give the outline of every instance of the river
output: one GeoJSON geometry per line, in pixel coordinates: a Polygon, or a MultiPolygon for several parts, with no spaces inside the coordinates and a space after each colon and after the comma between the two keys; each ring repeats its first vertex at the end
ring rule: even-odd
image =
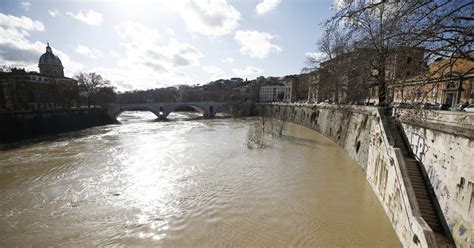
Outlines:
{"type": "Polygon", "coordinates": [[[27,246],[97,246],[115,245],[138,246],[193,247],[400,247],[400,243],[388,219],[364,177],[363,172],[345,152],[323,136],[299,126],[287,124],[282,138],[267,138],[268,148],[249,150],[246,145],[246,138],[249,127],[257,118],[237,119],[185,120],[186,114],[174,114],[169,122],[154,122],[150,112],[125,112],[120,117],[121,124],[98,127],[41,140],[0,152],[0,247],[27,246]]]}

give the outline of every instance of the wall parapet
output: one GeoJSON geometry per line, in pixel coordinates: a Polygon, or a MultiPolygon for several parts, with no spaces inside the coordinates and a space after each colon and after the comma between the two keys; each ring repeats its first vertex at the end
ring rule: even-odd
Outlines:
{"type": "Polygon", "coordinates": [[[474,139],[474,113],[469,112],[447,111],[434,110],[416,109],[394,109],[394,115],[398,117],[402,123],[410,124],[415,126],[424,127],[442,132],[465,137],[470,139],[474,139]]]}

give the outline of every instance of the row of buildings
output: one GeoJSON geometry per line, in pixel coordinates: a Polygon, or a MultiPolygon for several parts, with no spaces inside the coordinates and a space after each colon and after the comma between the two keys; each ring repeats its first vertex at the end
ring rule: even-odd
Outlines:
{"type": "MultiPolygon", "coordinates": [[[[443,104],[453,105],[463,103],[474,103],[474,64],[473,59],[459,58],[454,57],[450,60],[444,59],[439,59],[430,63],[426,60],[424,51],[419,48],[400,48],[389,51],[386,56],[384,77],[386,82],[388,102],[420,103],[443,104]]],[[[343,54],[320,64],[319,68],[310,72],[297,75],[291,75],[279,78],[277,85],[261,86],[259,93],[259,102],[285,101],[290,102],[298,101],[317,102],[329,101],[334,103],[357,104],[377,104],[379,97],[379,86],[375,80],[380,72],[372,69],[371,58],[374,54],[372,49],[359,49],[352,52],[343,54]]]]}
{"type": "Polygon", "coordinates": [[[394,102],[402,102],[419,103],[446,104],[453,105],[463,103],[474,104],[474,61],[460,58],[453,61],[447,60],[439,60],[430,64],[427,71],[423,74],[418,75],[402,80],[393,80],[388,86],[388,94],[394,102]]]}

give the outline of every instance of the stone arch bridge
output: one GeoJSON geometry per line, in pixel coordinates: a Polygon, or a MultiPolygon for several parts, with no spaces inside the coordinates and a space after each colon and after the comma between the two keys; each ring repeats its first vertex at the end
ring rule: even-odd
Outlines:
{"type": "MultiPolygon", "coordinates": [[[[110,118],[115,120],[122,112],[129,111],[149,111],[155,114],[158,118],[162,120],[166,119],[169,114],[177,109],[181,107],[190,107],[203,114],[203,118],[212,118],[218,113],[225,112],[225,108],[226,102],[164,102],[160,103],[151,103],[129,104],[112,104],[108,105],[107,112],[110,118]]],[[[247,113],[250,111],[250,106],[246,106],[247,113]]]]}

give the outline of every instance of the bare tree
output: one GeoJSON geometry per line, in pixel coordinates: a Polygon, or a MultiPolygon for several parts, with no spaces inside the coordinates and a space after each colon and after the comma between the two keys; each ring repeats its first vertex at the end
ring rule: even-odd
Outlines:
{"type": "Polygon", "coordinates": [[[306,62],[307,66],[303,71],[313,71],[317,70],[319,74],[319,80],[314,86],[318,92],[318,101],[330,100],[336,104],[361,101],[367,97],[368,93],[367,87],[370,80],[370,66],[365,55],[355,48],[352,34],[346,30],[339,29],[336,25],[326,25],[324,33],[318,42],[318,58],[308,58],[306,62]]]}
{"type": "Polygon", "coordinates": [[[474,2],[466,0],[438,0],[434,1],[419,0],[415,1],[410,1],[410,6],[411,12],[407,16],[405,24],[399,35],[400,39],[413,46],[420,46],[424,48],[430,58],[441,57],[448,59],[464,59],[474,61],[474,57],[470,54],[473,50],[474,38],[474,19],[473,14],[474,2]]]}
{"type": "Polygon", "coordinates": [[[404,7],[404,3],[393,1],[393,4],[386,1],[375,2],[367,0],[368,1],[346,1],[345,5],[341,7],[334,17],[328,21],[325,26],[341,28],[345,32],[351,34],[357,42],[357,46],[363,48],[370,48],[373,52],[368,53],[371,66],[374,70],[373,75],[379,88],[379,104],[386,104],[386,77],[385,73],[388,54],[391,48],[394,48],[399,45],[393,37],[393,34],[397,33],[397,29],[403,21],[402,15],[406,12],[401,11],[404,7]]]}
{"type": "Polygon", "coordinates": [[[254,124],[250,126],[247,134],[246,141],[247,148],[252,149],[256,149],[268,147],[265,141],[265,134],[262,129],[259,125],[261,125],[258,123],[254,123],[254,124]]]}
{"type": "Polygon", "coordinates": [[[92,100],[96,94],[98,94],[101,89],[101,88],[110,86],[110,81],[106,80],[100,75],[94,72],[90,73],[80,73],[77,75],[75,77],[79,84],[79,88],[80,94],[86,98],[87,100],[87,104],[90,108],[92,101],[92,100]]]}
{"type": "Polygon", "coordinates": [[[270,130],[272,137],[281,137],[283,134],[284,128],[287,121],[288,119],[287,110],[286,106],[285,108],[284,106],[282,111],[278,113],[278,116],[274,116],[279,119],[271,119],[270,124],[270,130]]]}
{"type": "Polygon", "coordinates": [[[321,91],[333,96],[331,100],[338,104],[340,103],[340,99],[347,84],[347,78],[346,76],[349,70],[348,60],[345,58],[350,50],[349,36],[338,31],[338,30],[331,27],[327,27],[323,36],[319,42],[319,51],[323,53],[328,60],[320,64],[321,66],[320,75],[322,82],[320,86],[321,91]]]}
{"type": "Polygon", "coordinates": [[[5,72],[7,73],[12,71],[12,67],[7,65],[1,65],[0,68],[0,72],[5,72]]]}
{"type": "Polygon", "coordinates": [[[344,0],[336,8],[338,12],[323,25],[327,28],[339,30],[344,33],[350,33],[354,40],[357,47],[370,49],[374,52],[366,58],[371,62],[374,78],[379,90],[379,103],[383,105],[388,103],[386,70],[390,51],[402,47],[422,47],[426,52],[426,59],[431,62],[437,55],[451,60],[462,58],[472,61],[473,35],[473,23],[472,10],[474,6],[474,2],[463,0],[437,0],[433,1],[423,0],[404,1],[370,0],[344,0]]]}
{"type": "Polygon", "coordinates": [[[259,113],[260,127],[263,133],[265,133],[265,127],[267,123],[266,122],[267,117],[266,116],[267,111],[265,106],[260,106],[258,112],[259,113]]]}

